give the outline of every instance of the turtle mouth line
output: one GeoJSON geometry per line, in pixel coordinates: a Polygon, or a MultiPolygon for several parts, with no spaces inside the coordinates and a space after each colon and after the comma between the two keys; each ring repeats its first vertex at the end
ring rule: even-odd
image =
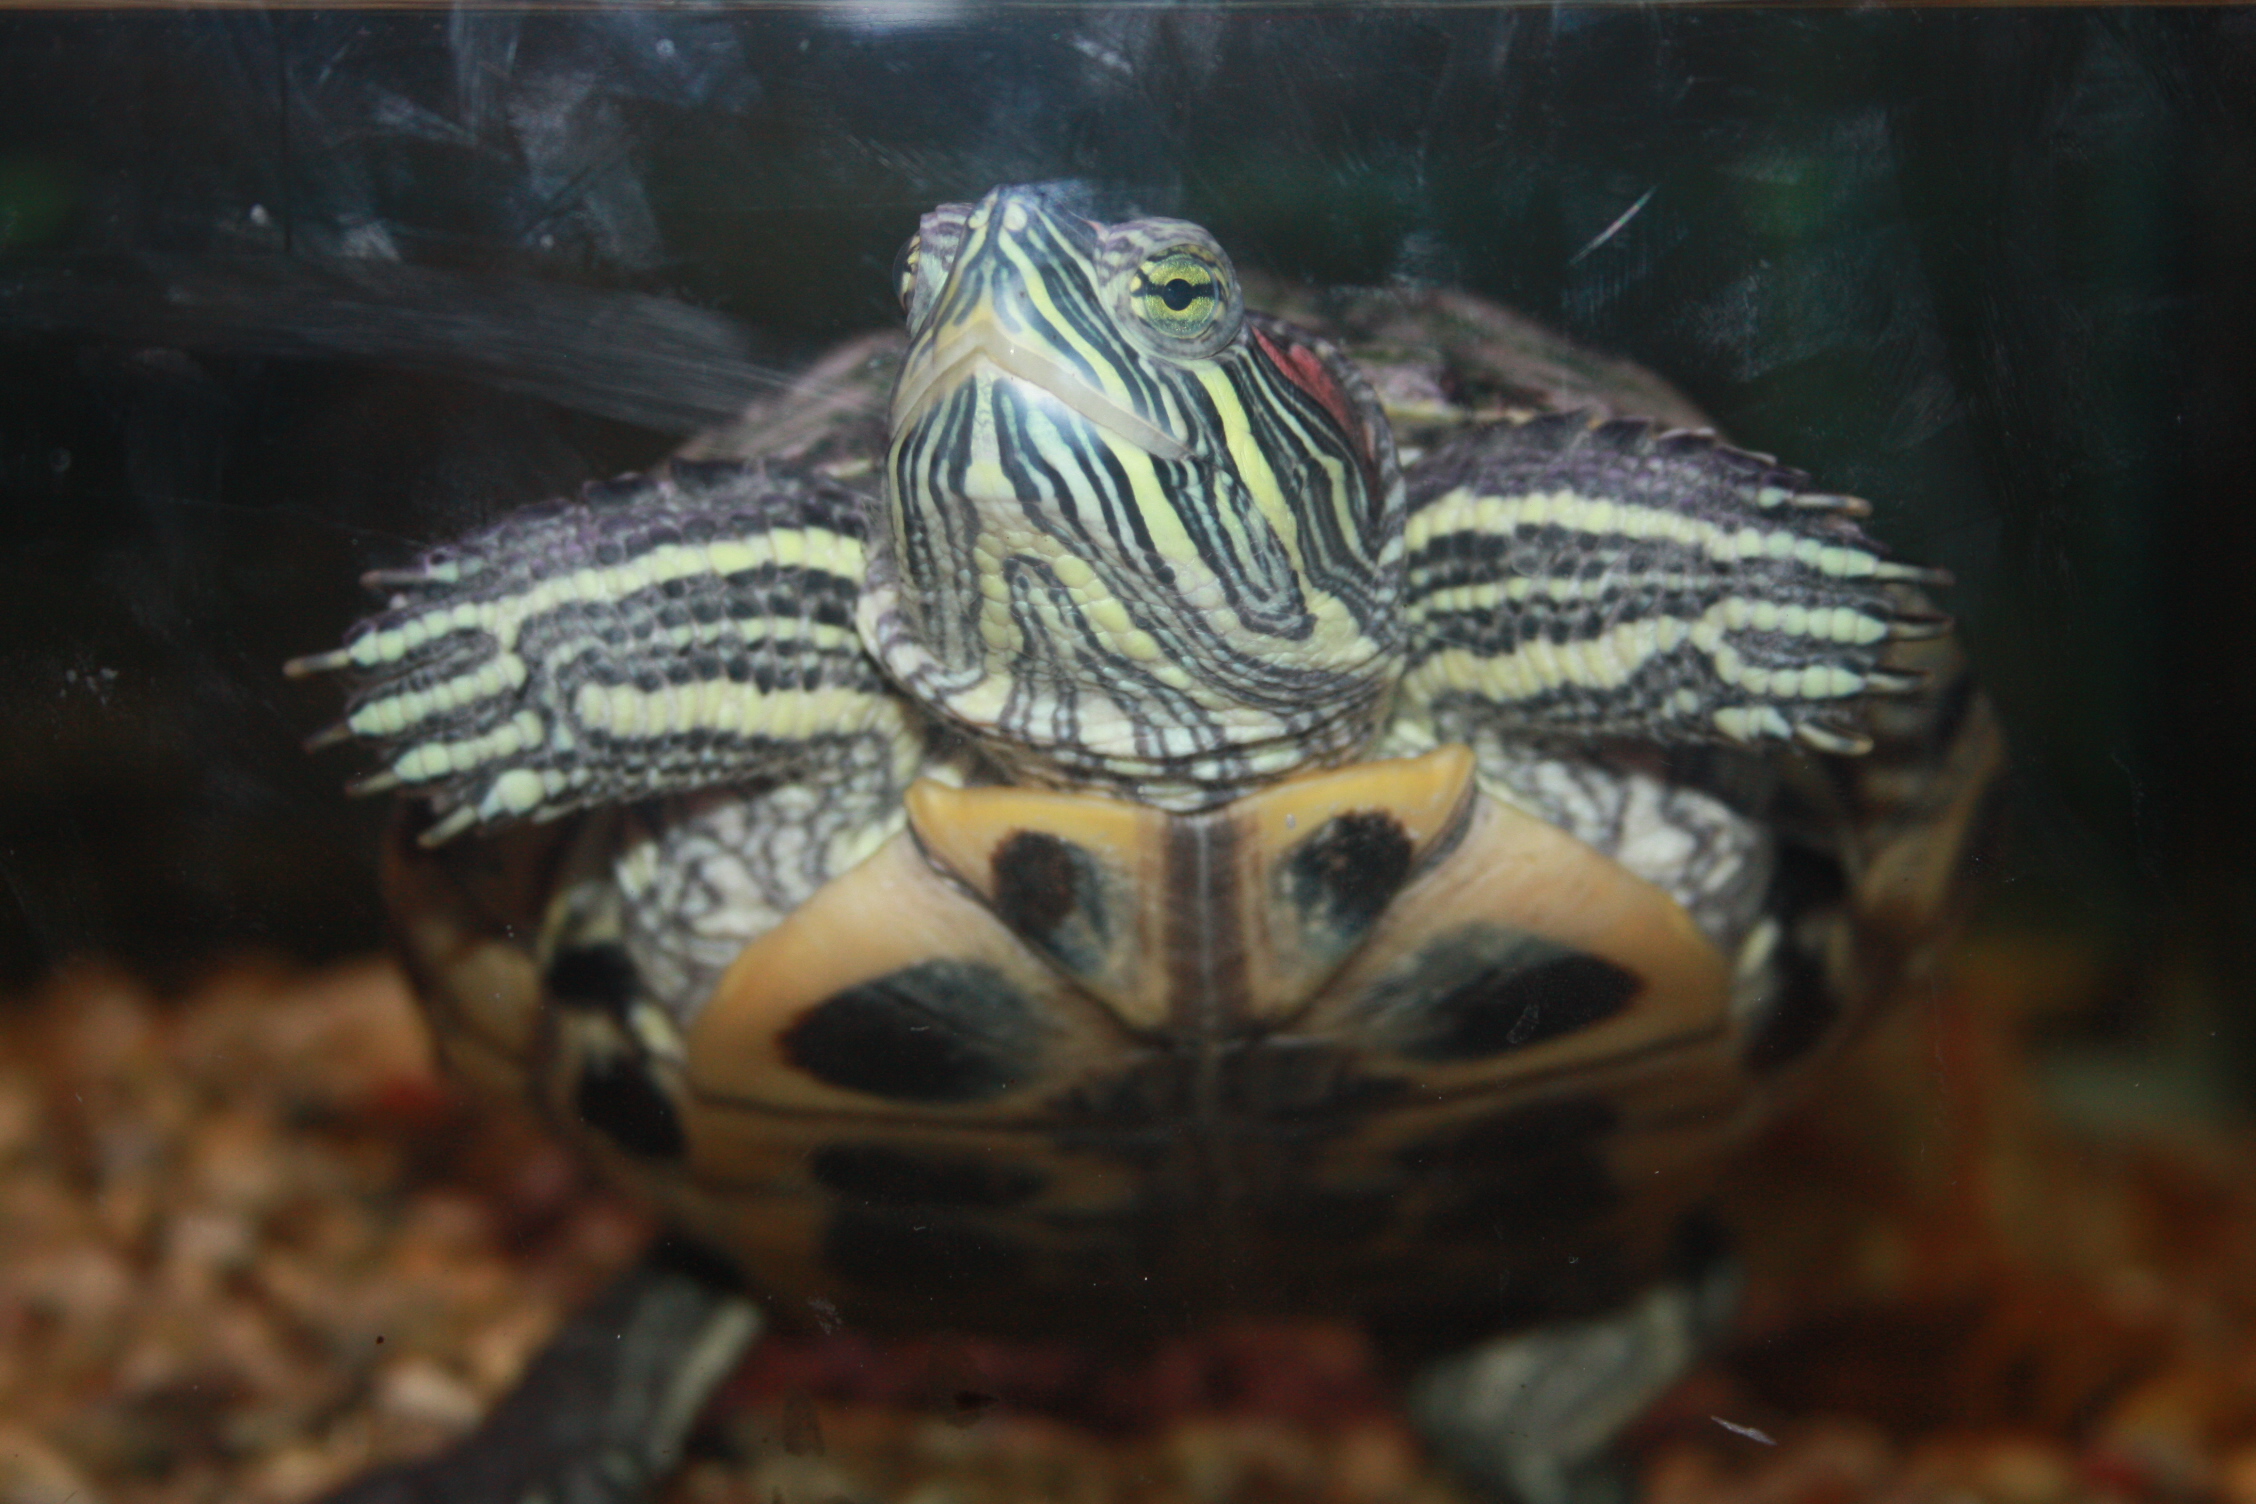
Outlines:
{"type": "Polygon", "coordinates": [[[893,432],[903,433],[945,396],[974,375],[981,361],[1041,390],[1078,415],[1161,460],[1184,461],[1192,458],[1188,445],[1094,389],[1059,363],[1017,342],[992,324],[982,324],[927,349],[906,371],[892,403],[893,432]]]}

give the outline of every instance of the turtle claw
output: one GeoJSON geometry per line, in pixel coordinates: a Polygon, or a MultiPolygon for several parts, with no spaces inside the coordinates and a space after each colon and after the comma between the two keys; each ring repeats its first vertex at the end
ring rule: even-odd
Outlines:
{"type": "Polygon", "coordinates": [[[1884,581],[1936,588],[1947,588],[1955,583],[1955,577],[1947,570],[1937,567],[1911,565],[1893,561],[1882,561],[1873,568],[1873,577],[1884,581]]]}
{"type": "Polygon", "coordinates": [[[283,664],[282,670],[286,677],[296,679],[342,670],[351,666],[352,660],[349,649],[342,648],[326,652],[306,655],[290,659],[283,664]]]}
{"type": "Polygon", "coordinates": [[[1794,724],[1794,739],[1814,751],[1840,756],[1859,757],[1869,753],[1874,745],[1873,738],[1867,734],[1816,721],[1805,720],[1794,724]]]}
{"type": "Polygon", "coordinates": [[[435,823],[421,832],[417,838],[418,844],[427,849],[435,849],[478,823],[479,816],[476,807],[465,804],[455,808],[435,823]]]}
{"type": "Polygon", "coordinates": [[[1921,671],[1870,670],[1865,676],[1864,692],[1873,694],[1900,695],[1916,692],[1928,682],[1928,675],[1921,671]]]}
{"type": "Polygon", "coordinates": [[[360,576],[360,582],[364,588],[377,592],[408,589],[424,589],[457,584],[461,577],[458,561],[442,556],[404,567],[371,569],[360,576]]]}
{"type": "Polygon", "coordinates": [[[347,783],[347,793],[353,797],[369,797],[398,790],[406,781],[390,769],[384,769],[347,783]]]}
{"type": "Polygon", "coordinates": [[[1848,495],[1814,492],[1797,492],[1790,500],[1790,505],[1803,509],[1823,511],[1850,518],[1866,518],[1872,514],[1872,504],[1862,498],[1848,495]]]}
{"type": "Polygon", "coordinates": [[[1947,636],[1955,626],[1954,618],[1940,613],[1906,612],[1890,617],[1888,624],[1888,636],[1899,641],[1923,641],[1947,636]]]}

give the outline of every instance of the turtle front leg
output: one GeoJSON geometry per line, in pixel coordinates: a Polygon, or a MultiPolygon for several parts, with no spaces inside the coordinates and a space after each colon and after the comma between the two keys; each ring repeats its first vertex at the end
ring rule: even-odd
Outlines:
{"type": "Polygon", "coordinates": [[[1614,1504],[1629,1492],[1610,1455],[1612,1440],[1701,1358],[1726,1324],[1736,1304],[1740,1282],[1736,1261],[1718,1257],[1697,1273],[1650,1288],[1627,1305],[1593,1319],[1543,1327],[1501,1338],[1431,1364],[1415,1379],[1407,1398],[1413,1422],[1435,1454],[1466,1480],[1519,1504],[1614,1504]]]}
{"type": "Polygon", "coordinates": [[[852,618],[865,573],[866,497],[826,477],[781,463],[677,462],[652,473],[585,488],[579,499],[528,507],[403,569],[372,572],[364,582],[388,593],[388,609],[359,623],[342,649],[293,660],[291,676],[341,671],[355,683],[346,718],[313,739],[315,748],[354,740],[381,750],[385,765],[352,786],[361,795],[395,790],[428,801],[436,818],[418,838],[435,847],[464,832],[553,819],[576,810],[798,775],[828,745],[900,738],[901,705],[857,637],[852,618]]]}
{"type": "Polygon", "coordinates": [[[1813,490],[1808,476],[1695,431],[1662,432],[1649,422],[1564,414],[1478,428],[1423,457],[1408,471],[1407,608],[1411,649],[1401,708],[1448,740],[1484,730],[1513,741],[1586,745],[1595,738],[1756,745],[1790,740],[1826,753],[1860,753],[1872,745],[1851,714],[1857,700],[1912,690],[1922,679],[1893,661],[1892,641],[1940,635],[1949,622],[1923,609],[1913,587],[1947,582],[1940,572],[1889,561],[1856,524],[1864,502],[1813,490]]]}
{"type": "Polygon", "coordinates": [[[373,1473],[326,1497],[320,1504],[637,1504],[652,1497],[679,1463],[683,1443],[707,1401],[758,1337],[763,1324],[760,1310],[740,1290],[660,1251],[622,1278],[593,1306],[571,1318],[532,1363],[519,1383],[469,1437],[442,1454],[373,1473]]]}

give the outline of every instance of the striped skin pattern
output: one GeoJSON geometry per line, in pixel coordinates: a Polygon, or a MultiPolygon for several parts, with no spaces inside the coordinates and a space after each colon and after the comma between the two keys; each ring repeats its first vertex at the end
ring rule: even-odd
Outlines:
{"type": "Polygon", "coordinates": [[[1861,696],[1909,691],[1919,680],[1881,666],[1890,640],[1939,635],[1947,621],[1905,609],[1901,587],[1946,577],[1882,558],[1853,522],[1863,503],[1809,491],[1807,476],[1693,431],[1660,432],[1648,422],[1557,414],[1478,430],[1440,448],[1415,469],[1410,484],[1408,609],[1413,649],[1403,688],[1404,709],[1450,735],[1481,728],[1510,739],[1551,743],[1621,737],[1670,742],[1799,741],[1820,751],[1857,754],[1871,747],[1847,711],[1861,696]]]}
{"type": "Polygon", "coordinates": [[[422,838],[433,846],[472,826],[532,818],[679,789],[789,774],[842,743],[872,739],[891,747],[915,745],[908,709],[887,688],[856,636],[851,617],[866,562],[861,497],[819,477],[772,465],[680,464],[657,474],[589,487],[580,500],[524,510],[404,570],[369,577],[393,592],[389,610],[362,623],[341,650],[290,664],[293,675],[347,668],[362,679],[345,717],[316,743],[356,738],[387,749],[387,766],[355,786],[362,793],[397,789],[429,798],[440,817],[422,838]]]}
{"type": "Polygon", "coordinates": [[[1197,226],[1158,219],[1105,227],[1052,208],[1039,190],[1013,189],[927,216],[906,275],[912,340],[896,393],[887,474],[887,534],[861,618],[874,651],[903,689],[965,729],[1024,779],[1060,785],[1111,784],[1166,808],[1204,808],[1287,771],[1350,760],[1368,747],[1401,660],[1400,486],[1384,421],[1360,380],[1337,356],[1282,326],[1244,315],[1228,258],[1197,226]]]}
{"type": "MultiPolygon", "coordinates": [[[[1939,634],[1948,623],[1907,609],[1910,587],[1942,576],[1884,560],[1855,526],[1864,503],[1808,490],[1808,477],[1698,432],[1561,414],[1476,427],[1424,454],[1404,477],[1372,387],[1323,341],[1244,307],[1234,268],[1205,230],[1176,220],[1093,223],[1045,188],[1008,188],[927,214],[900,268],[911,339],[898,367],[885,455],[689,464],[520,514],[404,570],[371,576],[393,599],[338,651],[298,661],[292,671],[347,670],[360,680],[346,719],[316,743],[356,739],[381,748],[386,765],[357,788],[425,795],[439,813],[424,840],[599,804],[814,776],[842,743],[874,738],[877,765],[908,766],[934,730],[952,730],[1007,779],[1110,790],[1178,811],[1213,807],[1295,771],[1348,764],[1382,747],[1499,740],[1569,750],[1598,739],[1866,749],[1857,703],[1918,682],[1882,662],[1892,640],[1939,634]]],[[[867,417],[813,425],[853,446],[871,441],[867,417]]]]}

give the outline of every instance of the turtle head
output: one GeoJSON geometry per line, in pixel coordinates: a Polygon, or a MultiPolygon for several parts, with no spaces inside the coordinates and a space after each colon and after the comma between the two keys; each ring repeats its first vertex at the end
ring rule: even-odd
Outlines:
{"type": "Polygon", "coordinates": [[[1161,803],[1196,807],[1301,766],[1341,761],[1363,750],[1400,667],[1403,499],[1391,442],[1376,401],[1345,359],[1305,335],[1245,310],[1232,262],[1205,229],[1176,219],[1095,222],[1054,188],[1009,187],[927,214],[899,263],[911,339],[892,401],[884,545],[864,606],[864,635],[905,690],[975,736],[1004,763],[1042,782],[1120,784],[1161,803]]]}

